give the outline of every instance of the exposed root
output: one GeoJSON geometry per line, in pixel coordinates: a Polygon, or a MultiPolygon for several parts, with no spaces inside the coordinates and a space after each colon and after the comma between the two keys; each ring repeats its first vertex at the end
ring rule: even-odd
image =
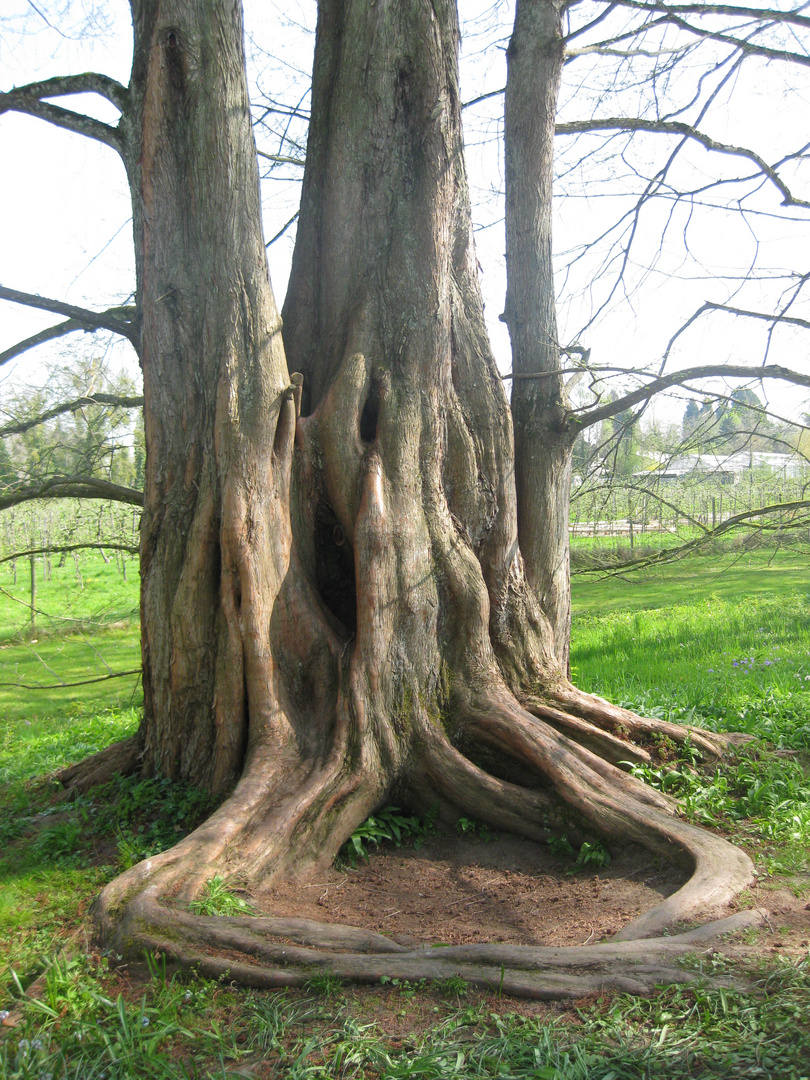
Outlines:
{"type": "Polygon", "coordinates": [[[763,922],[758,912],[746,911],[690,932],[640,944],[635,941],[562,948],[490,944],[407,949],[379,935],[352,927],[286,919],[193,916],[163,907],[152,889],[132,901],[133,931],[129,947],[164,954],[184,968],[192,968],[205,976],[260,988],[301,986],[321,971],[347,981],[375,984],[390,978],[413,980],[461,977],[472,985],[512,995],[538,999],[578,998],[595,991],[648,992],[663,982],[686,982],[705,977],[680,966],[679,961],[713,939],[763,922]]]}
{"type": "Polygon", "coordinates": [[[681,889],[622,929],[611,943],[577,948],[544,948],[503,944],[408,949],[378,933],[354,927],[287,918],[198,916],[187,909],[215,864],[236,880],[258,882],[302,870],[292,864],[306,852],[324,852],[329,816],[338,814],[343,836],[386,795],[370,771],[351,773],[341,763],[347,745],[339,737],[327,765],[280,785],[268,762],[254,762],[230,800],[193,834],[169,852],[140,864],[107,886],[97,903],[96,916],[103,939],[120,952],[160,951],[184,967],[253,986],[300,986],[321,970],[350,981],[374,983],[385,977],[415,980],[461,976],[471,984],[529,998],[574,998],[606,988],[641,994],[663,981],[686,981],[694,976],[677,965],[680,958],[709,938],[759,921],[756,915],[746,912],[675,937],[660,937],[664,931],[724,907],[754,877],[751,860],[725,841],[678,818],[675,804],[528,713],[505,692],[476,701],[475,728],[481,737],[496,743],[544,777],[556,794],[499,781],[470,762],[424,714],[417,718],[419,752],[402,784],[421,783],[425,799],[436,789],[447,802],[492,824],[542,841],[562,801],[602,833],[631,839],[689,862],[693,874],[681,889]]]}
{"type": "Polygon", "coordinates": [[[136,772],[140,765],[141,743],[138,734],[115,743],[79,762],[57,772],[54,778],[67,789],[63,796],[67,798],[87,792],[91,788],[104,783],[117,774],[127,776],[136,772]]]}
{"type": "Polygon", "coordinates": [[[687,883],[665,901],[629,924],[616,937],[620,940],[652,937],[682,923],[722,911],[755,877],[754,866],[748,856],[722,838],[686,822],[677,815],[677,804],[566,738],[517,707],[508,698],[488,700],[476,720],[479,732],[536,768],[551,783],[559,797],[605,835],[631,839],[666,855],[686,860],[693,872],[687,883]]]}
{"type": "MultiPolygon", "coordinates": [[[[585,693],[566,681],[551,691],[549,702],[530,697],[523,700],[524,705],[529,711],[555,725],[560,722],[558,706],[601,731],[610,733],[623,742],[628,740],[660,752],[668,746],[682,746],[687,741],[704,756],[715,759],[725,756],[732,747],[746,741],[745,736],[719,734],[697,728],[639,715],[611,703],[595,695],[585,693]]],[[[574,734],[572,727],[567,733],[574,734]]]]}

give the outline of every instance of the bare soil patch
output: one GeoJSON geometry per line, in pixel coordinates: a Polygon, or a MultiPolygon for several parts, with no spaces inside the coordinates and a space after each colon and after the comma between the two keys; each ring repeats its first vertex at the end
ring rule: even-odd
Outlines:
{"type": "Polygon", "coordinates": [[[263,895],[257,902],[264,913],[313,919],[323,922],[347,923],[383,933],[402,944],[439,943],[451,945],[480,942],[506,942],[537,945],[582,945],[616,933],[622,926],[675,891],[688,875],[636,845],[615,848],[610,866],[571,874],[572,864],[556,858],[546,846],[507,834],[495,833],[488,841],[442,832],[428,838],[421,847],[384,848],[372,854],[369,862],[347,870],[332,869],[309,883],[284,884],[263,895]]]}

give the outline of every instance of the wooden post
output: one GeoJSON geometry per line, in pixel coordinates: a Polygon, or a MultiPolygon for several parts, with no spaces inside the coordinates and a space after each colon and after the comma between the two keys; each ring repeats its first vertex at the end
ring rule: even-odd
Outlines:
{"type": "Polygon", "coordinates": [[[36,557],[32,554],[30,557],[30,595],[31,599],[30,603],[31,609],[31,630],[32,638],[36,633],[36,599],[37,595],[36,582],[36,557]]]}

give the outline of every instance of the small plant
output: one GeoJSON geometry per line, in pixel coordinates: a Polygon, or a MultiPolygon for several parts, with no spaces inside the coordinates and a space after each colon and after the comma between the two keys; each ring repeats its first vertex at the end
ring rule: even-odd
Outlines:
{"type": "Polygon", "coordinates": [[[119,870],[126,870],[140,862],[161,852],[164,848],[158,843],[147,843],[143,836],[137,836],[128,831],[119,834],[116,851],[119,870]]]}
{"type": "Polygon", "coordinates": [[[573,859],[576,854],[574,849],[566,835],[552,835],[548,838],[547,843],[553,855],[561,859],[573,859]]]}
{"type": "Polygon", "coordinates": [[[368,861],[370,844],[376,847],[387,841],[399,848],[406,839],[414,840],[414,846],[420,846],[426,836],[434,831],[438,810],[438,804],[423,818],[403,813],[398,807],[388,806],[365,820],[353,833],[340,850],[336,864],[340,866],[350,865],[353,869],[360,862],[368,861]]]}
{"type": "Polygon", "coordinates": [[[476,837],[484,842],[488,842],[493,838],[493,834],[485,824],[474,819],[462,816],[457,819],[455,828],[459,835],[472,837],[476,837]]]}
{"type": "Polygon", "coordinates": [[[312,996],[328,999],[334,998],[340,994],[343,986],[342,980],[337,976],[328,972],[324,972],[313,976],[305,983],[303,988],[305,992],[312,996]]]}
{"type": "Polygon", "coordinates": [[[587,867],[596,867],[601,868],[610,864],[611,860],[610,854],[603,844],[599,841],[590,842],[585,841],[580,848],[576,861],[576,867],[583,869],[587,867]]]}
{"type": "Polygon", "coordinates": [[[35,852],[41,857],[56,861],[69,857],[85,846],[85,828],[82,823],[74,817],[57,823],[42,831],[32,846],[35,852]]]}
{"type": "Polygon", "coordinates": [[[233,894],[220,875],[216,875],[206,882],[204,893],[189,905],[189,909],[193,914],[211,916],[223,916],[249,914],[254,914],[254,909],[247,901],[233,894]]]}
{"type": "Polygon", "coordinates": [[[441,994],[448,997],[459,997],[466,996],[469,991],[469,984],[461,975],[454,975],[438,981],[434,984],[437,991],[441,994]]]}

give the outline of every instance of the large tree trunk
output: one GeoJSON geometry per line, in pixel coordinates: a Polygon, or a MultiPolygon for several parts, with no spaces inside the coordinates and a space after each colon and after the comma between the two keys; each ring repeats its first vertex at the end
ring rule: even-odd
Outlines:
{"type": "MultiPolygon", "coordinates": [[[[228,3],[137,2],[134,84],[143,146],[133,159],[146,403],[147,487],[143,534],[143,620],[146,709],[142,745],[145,768],[233,792],[205,824],[171,850],[132,868],[105,888],[97,908],[101,934],[121,952],[157,947],[185,963],[261,985],[301,982],[320,966],[364,980],[396,971],[415,978],[445,970],[427,950],[405,951],[379,935],[293,920],[208,919],[188,914],[187,905],[213,873],[222,873],[258,892],[283,876],[305,877],[330,861],[356,825],[391,796],[417,810],[439,803],[445,819],[465,813],[541,841],[565,818],[569,834],[630,837],[692,866],[688,884],[624,932],[639,937],[723,904],[751,878],[751,863],[731,846],[679,820],[673,803],[615,767],[618,761],[649,760],[652,734],[683,738],[685,730],[636,717],[576,690],[567,680],[554,627],[527,579],[519,544],[511,415],[484,329],[463,160],[457,68],[458,32],[454,0],[367,4],[366,0],[321,0],[312,114],[300,225],[285,319],[285,349],[302,376],[288,377],[259,231],[258,182],[244,85],[241,30],[228,3]]],[[[534,995],[583,989],[581,976],[548,976],[542,951],[481,946],[446,960],[474,980],[534,995]]],[[[692,731],[693,742],[710,755],[722,749],[716,738],[692,731]]],[[[624,976],[599,974],[600,986],[624,976]]]]}
{"type": "Polygon", "coordinates": [[[133,195],[145,408],[147,467],[141,535],[141,615],[145,702],[144,768],[222,792],[240,776],[248,737],[246,618],[266,623],[278,584],[266,580],[284,572],[283,515],[275,513],[274,434],[283,407],[281,393],[289,383],[281,338],[281,325],[269,281],[262,233],[255,147],[249,122],[241,28],[231,4],[138,0],[133,5],[135,49],[131,87],[133,105],[130,171],[133,195]],[[249,535],[263,538],[243,551],[249,535]]]}

